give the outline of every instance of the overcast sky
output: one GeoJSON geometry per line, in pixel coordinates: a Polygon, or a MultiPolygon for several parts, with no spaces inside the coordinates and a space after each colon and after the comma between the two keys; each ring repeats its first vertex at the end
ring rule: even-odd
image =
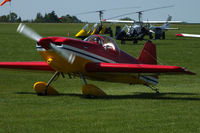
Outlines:
{"type": "MultiPolygon", "coordinates": [[[[76,0],[12,0],[11,9],[9,2],[0,7],[0,16],[9,14],[10,9],[23,19],[23,20],[28,19],[35,19],[37,13],[40,12],[44,15],[45,13],[49,13],[54,10],[59,17],[67,14],[74,15],[78,13],[84,12],[91,11],[116,8],[131,7],[137,6],[141,8],[137,8],[118,10],[112,10],[114,11],[109,10],[104,12],[104,18],[107,18],[126,13],[148,9],[171,5],[174,5],[174,7],[145,12],[144,12],[143,16],[143,20],[166,20],[168,15],[172,15],[174,20],[179,20],[189,22],[200,22],[200,0],[119,0],[121,1],[113,0],[76,0]]],[[[98,21],[98,13],[91,13],[93,14],[77,15],[77,17],[83,21],[93,22],[98,21]]],[[[137,14],[127,16],[137,20],[137,14]]]]}

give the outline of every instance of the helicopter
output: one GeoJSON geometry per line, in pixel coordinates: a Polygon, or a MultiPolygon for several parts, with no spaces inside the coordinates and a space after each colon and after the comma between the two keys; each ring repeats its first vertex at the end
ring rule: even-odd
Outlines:
{"type": "Polygon", "coordinates": [[[103,15],[105,11],[112,10],[128,9],[133,8],[138,8],[140,7],[135,7],[136,6],[132,7],[116,8],[104,10],[100,10],[85,12],[76,14],[76,15],[80,15],[94,13],[98,13],[99,15],[99,22],[94,24],[91,28],[89,28],[89,24],[88,23],[84,25],[82,29],[74,36],[78,38],[84,39],[89,36],[91,35],[98,34],[109,34],[111,38],[112,36],[113,38],[113,32],[111,26],[107,26],[103,24],[104,20],[103,22],[103,15]]]}
{"type": "MultiPolygon", "coordinates": [[[[115,37],[117,40],[121,40],[121,44],[125,44],[125,41],[133,41],[134,45],[135,44],[140,40],[144,40],[145,35],[146,36],[149,36],[149,39],[153,39],[153,35],[151,34],[156,33],[152,30],[152,26],[150,25],[151,21],[150,22],[146,21],[142,21],[142,16],[143,12],[154,10],[160,9],[173,7],[173,5],[169,5],[171,6],[165,6],[154,8],[143,10],[137,12],[133,12],[120,15],[107,19],[104,19],[104,22],[112,22],[127,23],[131,23],[133,24],[129,26],[126,24],[122,29],[120,26],[116,26],[116,30],[115,37]],[[111,20],[111,19],[120,17],[125,16],[132,14],[134,14],[137,13],[138,15],[138,21],[133,20],[131,21],[124,21],[118,20],[120,21],[115,20],[111,20]]],[[[176,20],[175,23],[177,23],[176,20]]],[[[156,22],[155,20],[154,22],[156,22]]],[[[173,23],[172,21],[171,23],[173,23]]]]}
{"type": "Polygon", "coordinates": [[[99,10],[94,12],[98,12],[99,14],[100,22],[99,24],[97,23],[94,24],[91,29],[87,28],[89,27],[89,24],[87,24],[84,26],[83,27],[75,36],[75,37],[79,38],[84,39],[91,35],[98,34],[109,34],[112,38],[113,36],[113,32],[111,28],[111,26],[107,26],[103,25],[102,21],[103,17],[103,12],[106,10],[99,10]]]}

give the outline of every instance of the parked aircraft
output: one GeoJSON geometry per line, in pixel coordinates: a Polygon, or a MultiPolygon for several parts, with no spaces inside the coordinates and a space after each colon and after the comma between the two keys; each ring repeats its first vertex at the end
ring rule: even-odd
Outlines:
{"type": "Polygon", "coordinates": [[[100,81],[115,82],[125,83],[132,84],[141,84],[149,87],[158,93],[158,89],[153,86],[158,84],[158,76],[162,74],[187,74],[192,75],[195,74],[182,67],[177,66],[161,65],[157,65],[156,47],[152,42],[148,41],[146,42],[142,51],[140,55],[137,59],[131,56],[119,48],[116,42],[110,37],[103,35],[94,35],[90,36],[84,40],[80,40],[71,38],[61,37],[42,37],[34,31],[21,23],[18,28],[18,32],[21,33],[37,42],[36,47],[39,53],[43,58],[45,62],[0,62],[0,68],[23,69],[35,70],[50,71],[54,71],[55,73],[49,81],[48,83],[42,82],[37,82],[33,85],[35,90],[38,95],[47,95],[58,94],[58,92],[52,87],[50,85],[54,80],[56,78],[60,75],[68,74],[70,78],[71,75],[79,77],[83,80],[84,84],[82,88],[82,92],[84,95],[97,96],[104,96],[107,94],[94,85],[88,84],[86,79],[91,79],[100,81]]]}
{"type": "Polygon", "coordinates": [[[139,8],[135,6],[131,6],[133,7],[129,7],[117,8],[107,9],[92,11],[84,12],[76,14],[77,15],[81,15],[95,13],[99,13],[99,22],[94,24],[91,29],[87,27],[90,25],[88,24],[87,24],[74,36],[78,38],[84,39],[89,36],[91,35],[98,34],[109,34],[112,38],[113,36],[113,32],[111,26],[107,26],[103,24],[103,15],[105,11],[118,10],[126,9],[135,8],[139,8]]]}
{"type": "Polygon", "coordinates": [[[170,30],[177,30],[180,28],[170,28],[170,22],[169,24],[170,20],[171,22],[172,16],[168,16],[167,20],[166,20],[165,24],[164,24],[161,26],[150,26],[149,29],[152,33],[155,33],[155,39],[161,39],[162,36],[162,39],[165,39],[165,31],[170,30]]]}
{"type": "Polygon", "coordinates": [[[154,8],[141,11],[129,13],[121,15],[116,16],[111,18],[111,19],[114,18],[128,15],[136,13],[138,13],[138,21],[132,20],[131,21],[125,20],[114,20],[106,19],[102,20],[105,22],[118,23],[131,23],[132,25],[130,26],[126,25],[122,28],[119,26],[116,27],[116,31],[115,38],[122,41],[122,45],[125,41],[133,41],[133,43],[137,43],[139,39],[140,40],[144,40],[145,35],[146,36],[149,36],[149,39],[153,39],[152,33],[155,33],[155,39],[159,39],[162,37],[164,40],[165,38],[165,31],[168,30],[172,29],[174,30],[178,28],[169,28],[170,23],[182,23],[182,21],[171,21],[171,16],[168,17],[167,21],[142,21],[142,13],[148,11],[160,9],[165,8],[174,7],[172,6],[163,6],[165,7],[154,8]],[[165,23],[164,25],[160,26],[151,26],[152,23],[165,23]]]}
{"type": "Polygon", "coordinates": [[[100,24],[96,23],[95,23],[90,30],[89,27],[88,29],[89,24],[87,24],[74,36],[78,38],[84,39],[89,36],[91,35],[98,34],[108,34],[112,37],[113,37],[113,33],[111,28],[110,26],[106,26],[101,23],[100,24]]]}

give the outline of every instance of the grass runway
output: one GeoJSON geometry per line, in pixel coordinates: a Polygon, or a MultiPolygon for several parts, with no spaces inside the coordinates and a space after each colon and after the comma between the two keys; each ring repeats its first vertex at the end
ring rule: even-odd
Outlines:
{"type": "MultiPolygon", "coordinates": [[[[130,132],[159,133],[195,133],[200,132],[200,52],[200,38],[179,38],[174,35],[177,33],[192,33],[200,34],[200,25],[173,25],[173,27],[179,26],[180,30],[166,32],[166,40],[153,40],[157,47],[158,60],[159,64],[183,66],[198,74],[194,76],[182,75],[175,75],[161,76],[158,87],[161,93],[157,94],[145,86],[114,83],[109,83],[93,81],[88,80],[88,82],[96,85],[105,91],[110,97],[99,99],[90,99],[82,97],[81,92],[82,82],[80,78],[71,79],[67,79],[60,78],[52,84],[61,94],[60,96],[37,96],[32,88],[35,81],[43,81],[47,82],[54,73],[44,72],[37,72],[18,70],[20,71],[0,69],[0,133],[28,133],[26,132],[42,133],[46,132],[51,133],[64,133],[68,132],[79,133],[94,133],[98,132],[111,133],[126,133],[130,132]]],[[[35,47],[35,42],[15,32],[19,24],[0,24],[0,61],[40,61],[42,60],[35,47]]],[[[69,33],[72,38],[78,30],[84,25],[82,24],[27,24],[33,29],[43,36],[67,36],[69,33]]],[[[139,55],[145,41],[141,41],[136,46],[129,42],[125,45],[121,45],[119,41],[117,41],[121,49],[136,57],[139,55]]]]}

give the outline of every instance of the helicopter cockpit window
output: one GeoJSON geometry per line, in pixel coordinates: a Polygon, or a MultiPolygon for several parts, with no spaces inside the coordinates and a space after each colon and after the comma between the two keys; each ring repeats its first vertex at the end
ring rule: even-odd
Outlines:
{"type": "Polygon", "coordinates": [[[101,45],[106,49],[111,49],[115,51],[119,51],[119,48],[116,42],[110,37],[103,35],[92,35],[87,38],[83,40],[85,41],[96,42],[96,43],[101,45]]]}

